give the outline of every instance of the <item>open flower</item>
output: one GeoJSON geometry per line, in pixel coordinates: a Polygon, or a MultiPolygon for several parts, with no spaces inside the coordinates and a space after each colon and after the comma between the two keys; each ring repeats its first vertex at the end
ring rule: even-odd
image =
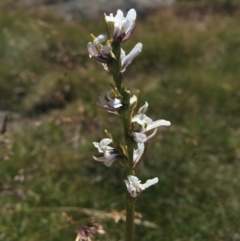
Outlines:
{"type": "Polygon", "coordinates": [[[108,63],[108,62],[111,58],[111,52],[112,48],[111,46],[107,44],[103,46],[102,43],[106,42],[107,38],[107,36],[105,35],[99,35],[98,37],[94,38],[93,42],[89,42],[87,46],[89,54],[89,57],[92,58],[96,59],[99,62],[104,64],[108,63]]]}
{"type": "Polygon", "coordinates": [[[108,167],[112,165],[112,163],[118,159],[120,155],[119,154],[117,150],[116,150],[112,147],[108,146],[111,142],[112,144],[112,140],[108,138],[105,138],[99,142],[93,142],[93,145],[98,149],[99,153],[103,153],[103,157],[97,157],[93,156],[93,158],[97,161],[102,162],[108,167]]]}
{"type": "Polygon", "coordinates": [[[99,99],[100,103],[97,105],[101,108],[111,112],[117,114],[117,112],[120,108],[122,105],[122,103],[120,99],[116,97],[112,90],[107,92],[106,92],[100,95],[99,99]]]}
{"type": "Polygon", "coordinates": [[[121,72],[123,72],[127,69],[126,68],[132,61],[142,50],[142,43],[139,43],[135,45],[135,46],[128,55],[126,55],[124,50],[122,48],[121,51],[121,57],[122,67],[121,72]]]}
{"type": "Polygon", "coordinates": [[[105,15],[105,21],[106,21],[109,32],[109,38],[113,40],[116,43],[126,42],[131,36],[133,32],[135,26],[136,14],[137,16],[135,9],[130,9],[127,14],[125,18],[121,10],[117,10],[117,13],[114,17],[112,13],[108,16],[109,15],[105,15]]]}
{"type": "Polygon", "coordinates": [[[150,118],[144,114],[147,110],[148,108],[148,104],[146,101],[145,104],[139,109],[138,114],[133,117],[132,120],[132,129],[133,127],[132,135],[134,140],[139,143],[144,143],[155,135],[157,131],[157,128],[161,126],[169,126],[172,124],[168,121],[164,120],[160,120],[154,121],[150,118]],[[150,130],[151,130],[154,129],[153,133],[151,135],[147,136],[145,133],[150,130]]]}
{"type": "Polygon", "coordinates": [[[128,191],[133,198],[134,196],[134,198],[141,194],[141,192],[150,186],[156,184],[158,182],[158,178],[157,177],[152,179],[147,180],[145,184],[141,184],[141,182],[136,176],[128,175],[127,177],[127,181],[126,179],[124,180],[128,191]]]}

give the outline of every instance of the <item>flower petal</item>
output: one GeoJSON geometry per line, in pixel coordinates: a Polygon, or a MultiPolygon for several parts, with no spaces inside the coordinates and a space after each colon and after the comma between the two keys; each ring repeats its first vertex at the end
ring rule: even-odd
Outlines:
{"type": "Polygon", "coordinates": [[[143,143],[147,141],[147,137],[144,133],[134,132],[132,134],[134,140],[138,143],[143,143]]]}
{"type": "Polygon", "coordinates": [[[133,105],[137,100],[137,99],[136,95],[133,95],[130,99],[130,105],[133,105]]]}
{"type": "Polygon", "coordinates": [[[140,113],[136,115],[132,118],[132,122],[135,122],[142,126],[143,130],[145,130],[147,126],[148,125],[152,123],[153,123],[152,119],[145,115],[146,114],[140,113]]]}
{"type": "Polygon", "coordinates": [[[147,180],[145,184],[142,184],[142,186],[144,189],[143,190],[149,187],[150,186],[155,184],[158,183],[158,178],[157,177],[152,179],[147,180]]]}
{"type": "Polygon", "coordinates": [[[111,99],[108,103],[110,107],[111,106],[116,109],[120,108],[122,105],[121,100],[117,98],[113,98],[115,99],[111,99]]]}
{"type": "Polygon", "coordinates": [[[164,120],[156,120],[158,121],[153,121],[153,122],[148,124],[146,130],[147,131],[148,131],[155,128],[162,126],[170,126],[171,124],[171,122],[164,120]]]}
{"type": "Polygon", "coordinates": [[[137,14],[135,10],[135,8],[134,10],[133,8],[129,10],[126,16],[126,19],[130,19],[135,21],[136,19],[137,14]]]}
{"type": "Polygon", "coordinates": [[[123,72],[127,69],[126,68],[133,60],[142,50],[142,43],[139,43],[135,45],[135,46],[127,56],[123,57],[122,62],[122,68],[121,72],[123,72]]]}
{"type": "Polygon", "coordinates": [[[114,148],[107,146],[113,141],[109,138],[106,138],[102,139],[99,143],[97,142],[93,142],[93,145],[97,148],[100,153],[102,153],[107,150],[111,150],[114,148]]]}
{"type": "Polygon", "coordinates": [[[111,154],[110,156],[106,157],[105,156],[101,157],[97,157],[93,156],[93,159],[99,162],[103,162],[107,167],[109,167],[114,163],[112,162],[116,161],[119,155],[117,154],[111,154]]]}
{"type": "Polygon", "coordinates": [[[100,35],[94,39],[94,43],[96,44],[100,44],[106,41],[107,39],[107,35],[102,34],[100,35]]]}
{"type": "Polygon", "coordinates": [[[138,113],[142,113],[145,114],[148,109],[148,102],[145,101],[144,105],[140,108],[139,107],[138,113]]]}
{"type": "Polygon", "coordinates": [[[134,166],[136,165],[141,158],[144,152],[145,148],[144,144],[142,143],[138,143],[138,147],[135,151],[134,149],[133,159],[134,161],[134,166]]]}
{"type": "Polygon", "coordinates": [[[108,167],[109,167],[113,164],[112,163],[118,159],[119,155],[117,152],[116,154],[112,154],[108,157],[105,159],[104,164],[108,167]]]}

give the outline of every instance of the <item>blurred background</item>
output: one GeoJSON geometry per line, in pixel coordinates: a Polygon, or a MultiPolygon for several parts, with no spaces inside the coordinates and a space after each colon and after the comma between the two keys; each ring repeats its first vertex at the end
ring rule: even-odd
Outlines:
{"type": "Polygon", "coordinates": [[[124,240],[124,221],[120,220],[125,206],[125,189],[122,170],[117,162],[109,169],[93,160],[92,156],[98,154],[91,142],[101,140],[104,136],[104,129],[110,130],[117,138],[121,136],[120,122],[116,117],[97,108],[96,104],[100,93],[109,90],[110,77],[97,62],[88,58],[86,46],[91,39],[90,33],[97,35],[105,32],[103,13],[116,13],[118,7],[126,11],[132,7],[136,8],[138,15],[134,36],[122,47],[128,52],[138,42],[143,42],[143,51],[128,68],[125,74],[125,83],[135,95],[137,89],[142,91],[143,97],[149,104],[148,115],[154,120],[162,118],[171,121],[172,127],[160,130],[148,146],[148,151],[138,175],[141,180],[158,177],[160,182],[143,193],[137,201],[137,210],[140,221],[136,228],[136,240],[154,241],[240,241],[240,233],[240,60],[240,0],[200,0],[196,1],[178,0],[127,1],[81,0],[1,0],[0,5],[0,224],[0,241],[46,241],[75,240],[76,230],[92,221],[102,224],[107,234],[96,236],[95,240],[124,240]]]}

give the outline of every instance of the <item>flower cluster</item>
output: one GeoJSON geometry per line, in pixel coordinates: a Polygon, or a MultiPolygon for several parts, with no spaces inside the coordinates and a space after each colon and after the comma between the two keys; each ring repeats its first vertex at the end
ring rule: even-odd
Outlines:
{"type": "MultiPolygon", "coordinates": [[[[112,68],[109,66],[113,60],[116,60],[117,56],[114,54],[113,47],[127,41],[131,36],[134,29],[136,16],[136,12],[134,9],[130,9],[126,17],[124,17],[122,10],[118,10],[115,18],[112,13],[109,16],[105,15],[105,20],[108,30],[108,34],[102,34],[97,37],[93,36],[93,42],[89,42],[87,47],[89,53],[89,57],[95,59],[99,62],[102,63],[105,70],[110,71],[112,68]]],[[[127,56],[125,52],[121,47],[120,55],[121,63],[121,67],[120,71],[123,72],[125,71],[127,67],[137,55],[141,52],[142,48],[142,43],[137,43],[127,56]]]]}
{"type": "Polygon", "coordinates": [[[116,43],[122,43],[127,41],[131,36],[135,27],[135,23],[136,17],[137,15],[135,10],[134,9],[130,9],[132,10],[129,10],[125,18],[121,10],[118,10],[116,16],[114,17],[112,13],[109,16],[105,15],[105,20],[107,25],[108,31],[108,37],[116,43]]]}
{"type": "Polygon", "coordinates": [[[161,119],[154,121],[146,115],[148,108],[148,102],[141,106],[140,93],[131,96],[130,90],[122,85],[123,73],[127,67],[142,50],[142,43],[137,43],[133,49],[126,55],[125,51],[122,49],[121,44],[129,40],[135,27],[136,11],[131,8],[125,18],[122,11],[118,10],[116,15],[105,15],[105,21],[107,28],[107,33],[95,37],[92,35],[93,41],[88,43],[88,51],[90,58],[93,58],[102,64],[105,69],[113,75],[115,86],[111,85],[111,90],[101,94],[99,98],[98,106],[102,109],[119,116],[123,122],[125,140],[124,144],[117,142],[110,133],[106,132],[107,137],[98,142],[92,142],[102,156],[98,157],[93,157],[96,161],[104,163],[108,167],[117,161],[123,166],[126,175],[124,182],[131,197],[136,198],[142,191],[158,182],[158,178],[150,179],[144,184],[134,175],[141,161],[146,150],[147,143],[156,133],[159,127],[164,126],[170,126],[171,122],[161,119]],[[153,131],[149,134],[146,134],[150,131],[153,131]]]}

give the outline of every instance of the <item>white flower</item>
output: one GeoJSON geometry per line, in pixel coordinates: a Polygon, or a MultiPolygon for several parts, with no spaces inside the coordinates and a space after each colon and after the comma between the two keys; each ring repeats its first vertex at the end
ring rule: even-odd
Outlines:
{"type": "Polygon", "coordinates": [[[133,32],[135,26],[136,14],[137,16],[135,9],[130,9],[127,14],[125,18],[121,10],[118,10],[116,16],[115,14],[115,18],[112,13],[109,16],[105,15],[105,19],[109,29],[110,33],[110,38],[113,38],[114,42],[118,43],[125,42],[130,38],[133,32]],[[113,30],[112,27],[112,22],[113,24],[113,30]]]}
{"type": "Polygon", "coordinates": [[[107,167],[111,166],[113,162],[117,160],[119,156],[119,153],[112,147],[108,146],[112,141],[111,139],[107,138],[104,139],[100,141],[100,143],[97,142],[93,142],[94,146],[97,148],[100,153],[103,153],[103,157],[97,157],[93,156],[93,157],[96,161],[103,162],[107,167]]]}
{"type": "Polygon", "coordinates": [[[126,55],[124,50],[122,48],[121,51],[121,57],[122,67],[121,72],[123,72],[127,69],[126,68],[132,61],[142,50],[142,43],[139,43],[135,45],[135,46],[128,55],[126,55]]]}
{"type": "Polygon", "coordinates": [[[100,35],[94,39],[93,42],[89,42],[87,46],[89,54],[89,57],[92,58],[92,57],[97,60],[97,61],[102,63],[106,63],[110,60],[111,56],[111,52],[112,48],[111,46],[107,44],[103,46],[102,43],[103,43],[107,40],[107,36],[105,35],[100,35]]]}
{"type": "Polygon", "coordinates": [[[117,112],[120,108],[122,105],[122,103],[120,99],[115,97],[113,91],[109,91],[102,94],[101,94],[99,98],[100,102],[98,105],[101,108],[106,110],[117,114],[117,112]]]}
{"type": "Polygon", "coordinates": [[[133,117],[132,120],[133,131],[132,134],[133,138],[136,142],[141,143],[145,142],[151,138],[156,134],[157,130],[158,127],[163,126],[169,126],[172,124],[168,121],[164,120],[160,120],[154,121],[150,118],[144,114],[147,110],[148,108],[148,104],[146,101],[145,104],[139,109],[138,114],[133,117]],[[148,137],[145,133],[150,130],[151,130],[154,129],[153,133],[149,136],[148,137]]]}
{"type": "Polygon", "coordinates": [[[141,182],[136,176],[128,175],[127,178],[127,180],[124,180],[127,187],[127,189],[131,196],[135,198],[136,197],[141,194],[141,192],[150,186],[156,184],[158,182],[158,178],[157,177],[152,179],[147,180],[145,184],[141,184],[141,182]]]}

